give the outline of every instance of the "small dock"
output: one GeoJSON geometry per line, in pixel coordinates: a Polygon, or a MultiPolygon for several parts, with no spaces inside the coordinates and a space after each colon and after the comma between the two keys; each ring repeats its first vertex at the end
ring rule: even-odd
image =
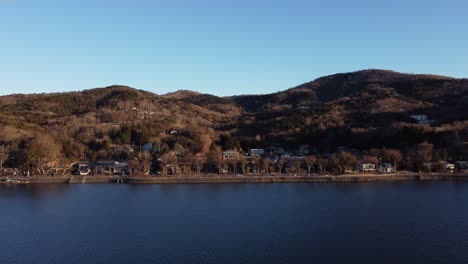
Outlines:
{"type": "Polygon", "coordinates": [[[83,183],[84,177],[86,176],[76,175],[74,176],[72,176],[69,182],[69,183],[74,184],[79,183],[83,183]]]}

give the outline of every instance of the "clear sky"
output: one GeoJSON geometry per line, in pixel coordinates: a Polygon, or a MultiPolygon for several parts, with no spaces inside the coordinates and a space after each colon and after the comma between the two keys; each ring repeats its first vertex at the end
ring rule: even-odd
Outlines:
{"type": "Polygon", "coordinates": [[[0,94],[21,93],[35,93],[80,90],[117,84],[127,85],[160,94],[181,89],[186,89],[219,95],[270,93],[286,89],[324,75],[370,68],[390,69],[410,73],[430,73],[468,78],[468,0],[303,0],[268,1],[264,0],[170,0],[166,1],[150,0],[0,0],[0,94]]]}

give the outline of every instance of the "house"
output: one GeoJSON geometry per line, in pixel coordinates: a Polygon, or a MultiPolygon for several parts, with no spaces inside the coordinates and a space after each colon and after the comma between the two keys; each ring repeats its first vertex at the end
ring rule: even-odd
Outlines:
{"type": "Polygon", "coordinates": [[[388,163],[382,163],[379,167],[378,171],[382,173],[395,173],[396,171],[394,167],[393,168],[392,164],[388,163]]]}
{"type": "Polygon", "coordinates": [[[177,166],[176,166],[172,164],[168,164],[166,165],[165,166],[166,174],[169,175],[175,175],[177,172],[177,166]]]}
{"type": "Polygon", "coordinates": [[[411,115],[410,117],[416,121],[417,121],[418,124],[430,124],[434,123],[434,120],[429,120],[427,115],[417,114],[415,115],[411,115]]]}
{"type": "Polygon", "coordinates": [[[0,176],[1,175],[6,176],[11,176],[9,175],[13,176],[19,174],[19,171],[17,169],[9,168],[4,168],[1,172],[0,176]]]}
{"type": "Polygon", "coordinates": [[[152,143],[148,143],[144,145],[143,144],[142,150],[147,151],[152,151],[153,149],[153,145],[152,143]]]}
{"type": "Polygon", "coordinates": [[[91,170],[91,164],[93,163],[85,162],[82,162],[78,163],[73,163],[72,165],[72,169],[71,171],[73,175],[87,176],[90,174],[91,170]]]}
{"type": "Polygon", "coordinates": [[[239,152],[236,150],[226,150],[228,151],[223,151],[223,160],[234,160],[239,159],[239,152]]]}
{"type": "Polygon", "coordinates": [[[452,174],[455,170],[455,164],[449,163],[447,163],[446,166],[447,171],[451,172],[452,174]]]}
{"type": "Polygon", "coordinates": [[[434,171],[441,171],[454,172],[455,170],[455,164],[449,163],[445,161],[441,161],[437,162],[428,162],[423,164],[423,165],[429,172],[434,171]]]}
{"type": "Polygon", "coordinates": [[[419,122],[424,122],[428,120],[427,115],[411,115],[410,117],[415,120],[419,122]]]}
{"type": "Polygon", "coordinates": [[[456,161],[456,165],[457,171],[464,173],[468,173],[468,161],[458,161],[457,163],[456,161]]]}
{"type": "Polygon", "coordinates": [[[249,151],[249,155],[252,156],[262,157],[265,153],[265,150],[263,149],[250,149],[249,151]]]}
{"type": "Polygon", "coordinates": [[[357,165],[357,171],[361,173],[368,172],[366,173],[371,173],[376,171],[376,165],[372,163],[362,163],[357,165]]]}
{"type": "Polygon", "coordinates": [[[93,175],[94,173],[101,174],[111,175],[116,174],[127,174],[128,172],[127,163],[123,162],[113,161],[100,161],[96,162],[78,162],[72,164],[72,171],[71,169],[73,175],[79,175],[84,176],[93,175]]]}

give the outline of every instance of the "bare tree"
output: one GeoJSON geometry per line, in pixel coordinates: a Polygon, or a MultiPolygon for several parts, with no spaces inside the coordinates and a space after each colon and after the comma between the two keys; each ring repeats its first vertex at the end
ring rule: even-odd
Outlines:
{"type": "Polygon", "coordinates": [[[301,169],[302,165],[302,161],[298,160],[294,161],[294,162],[291,167],[291,172],[295,173],[296,174],[300,174],[301,169]]]}
{"type": "Polygon", "coordinates": [[[310,174],[312,169],[316,164],[317,163],[317,159],[316,156],[311,155],[304,157],[304,161],[306,165],[308,172],[308,174],[310,174]]]}
{"type": "Polygon", "coordinates": [[[30,146],[27,152],[26,157],[26,163],[27,167],[32,167],[36,169],[39,174],[44,174],[46,165],[46,163],[56,161],[59,157],[61,148],[48,136],[37,136],[33,141],[30,146]]]}
{"type": "MultiPolygon", "coordinates": [[[[138,168],[140,167],[140,163],[136,158],[134,159],[133,159],[129,161],[128,162],[128,166],[129,166],[132,173],[134,173],[137,169],[138,168]]],[[[108,170],[109,171],[109,175],[111,175],[112,171],[110,167],[110,164],[108,170]]]]}
{"type": "Polygon", "coordinates": [[[2,145],[0,147],[0,170],[4,169],[3,168],[3,164],[8,160],[8,158],[10,154],[10,148],[8,146],[2,145]]]}
{"type": "Polygon", "coordinates": [[[327,165],[327,160],[323,158],[319,157],[318,159],[317,157],[317,167],[321,175],[322,174],[323,174],[327,165]]]}
{"type": "Polygon", "coordinates": [[[193,164],[196,169],[197,175],[200,175],[201,170],[205,165],[207,161],[206,157],[202,156],[195,156],[193,160],[193,164]]]}
{"type": "Polygon", "coordinates": [[[365,155],[362,157],[362,161],[365,163],[369,163],[377,165],[379,162],[379,158],[377,156],[371,155],[365,155]]]}
{"type": "Polygon", "coordinates": [[[257,155],[252,155],[252,163],[254,166],[254,173],[258,173],[260,161],[257,155]]]}
{"type": "Polygon", "coordinates": [[[394,168],[395,171],[397,171],[398,164],[402,161],[402,156],[401,151],[394,149],[385,149],[383,150],[382,151],[382,157],[384,161],[392,164],[394,168]]]}
{"type": "Polygon", "coordinates": [[[208,161],[216,166],[218,170],[218,173],[221,173],[224,163],[223,159],[223,155],[219,147],[215,147],[209,152],[208,153],[208,161]]]}
{"type": "Polygon", "coordinates": [[[192,167],[194,167],[195,160],[195,156],[192,155],[188,153],[186,155],[179,160],[179,162],[178,162],[181,167],[181,172],[185,175],[191,175],[192,173],[192,167]]]}
{"type": "Polygon", "coordinates": [[[228,163],[232,168],[232,173],[234,173],[235,174],[237,170],[236,169],[239,163],[239,159],[237,157],[233,157],[233,158],[228,159],[228,163]]]}
{"type": "Polygon", "coordinates": [[[265,158],[263,159],[262,160],[262,166],[266,174],[270,174],[270,163],[271,163],[270,159],[266,158],[265,158]]]}
{"type": "Polygon", "coordinates": [[[151,155],[148,151],[144,151],[140,156],[139,163],[140,167],[140,171],[144,173],[149,173],[151,168],[152,163],[152,159],[151,155]]]}
{"type": "Polygon", "coordinates": [[[285,163],[286,163],[286,160],[282,158],[278,160],[277,163],[278,171],[280,175],[281,173],[285,163]]]}
{"type": "Polygon", "coordinates": [[[244,156],[242,155],[240,155],[239,160],[239,164],[241,165],[241,169],[243,174],[246,174],[247,171],[246,170],[248,163],[248,162],[244,156]]]}
{"type": "Polygon", "coordinates": [[[223,173],[231,173],[230,166],[230,160],[228,159],[222,159],[221,162],[222,166],[221,164],[222,170],[221,168],[220,173],[222,172],[223,173]]]}
{"type": "Polygon", "coordinates": [[[336,157],[332,158],[333,163],[337,166],[340,173],[343,173],[348,169],[352,168],[357,163],[357,159],[353,154],[346,152],[340,152],[336,157]]]}
{"type": "Polygon", "coordinates": [[[166,175],[167,175],[168,171],[167,170],[167,166],[173,166],[175,170],[177,170],[177,166],[178,160],[176,155],[172,153],[166,153],[161,156],[160,161],[162,162],[163,168],[163,174],[166,175]]]}
{"type": "Polygon", "coordinates": [[[433,146],[433,145],[425,141],[418,145],[417,156],[418,154],[418,159],[422,162],[427,162],[432,160],[433,146]]]}

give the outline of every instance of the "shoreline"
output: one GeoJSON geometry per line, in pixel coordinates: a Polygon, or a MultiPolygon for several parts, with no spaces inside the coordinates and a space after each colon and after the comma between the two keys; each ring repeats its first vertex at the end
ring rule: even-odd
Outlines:
{"type": "Polygon", "coordinates": [[[396,181],[408,181],[412,180],[421,181],[454,180],[468,180],[468,173],[461,174],[451,173],[430,174],[424,173],[406,173],[404,174],[357,174],[327,176],[323,175],[300,176],[284,175],[249,175],[245,176],[231,175],[212,175],[190,176],[99,176],[73,176],[69,175],[63,176],[40,176],[18,177],[8,177],[4,176],[0,177],[0,184],[42,184],[46,183],[63,184],[98,184],[111,183],[134,184],[167,184],[208,183],[225,184],[234,183],[302,183],[325,182],[373,182],[396,181]]]}

